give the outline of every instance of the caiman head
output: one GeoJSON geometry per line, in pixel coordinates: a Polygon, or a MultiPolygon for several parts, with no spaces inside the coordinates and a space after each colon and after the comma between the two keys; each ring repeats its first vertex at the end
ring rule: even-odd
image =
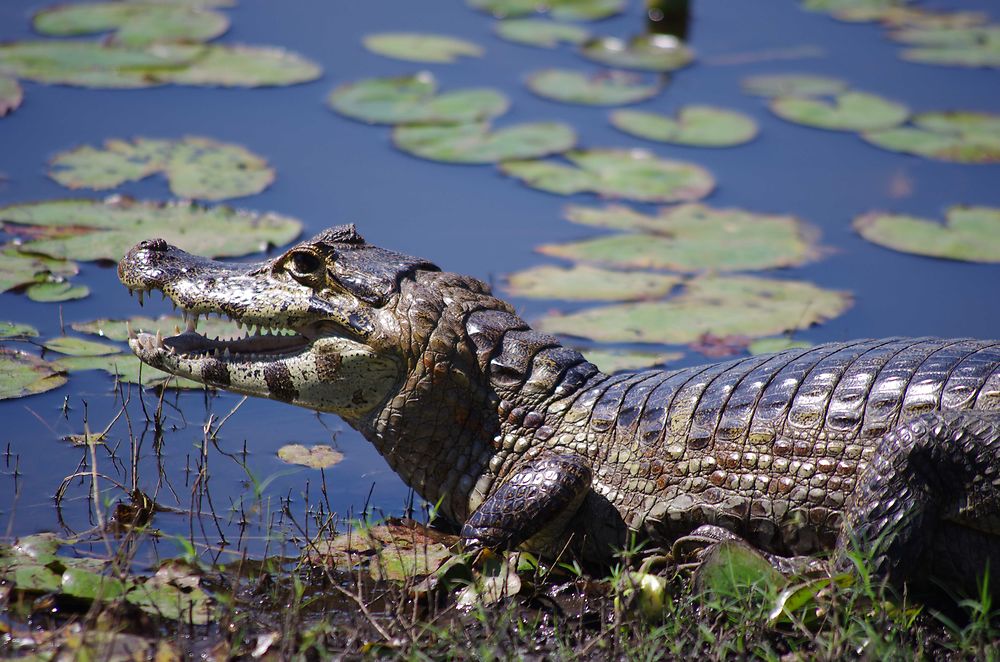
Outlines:
{"type": "Polygon", "coordinates": [[[358,419],[381,403],[398,387],[406,372],[407,357],[400,352],[399,323],[385,308],[398,293],[400,281],[419,271],[436,272],[438,268],[427,261],[366,244],[352,225],[331,228],[272,260],[253,264],[226,263],[195,256],[158,239],[146,240],[133,247],[118,265],[119,280],[133,292],[161,291],[183,314],[187,328],[173,337],[130,331],[129,346],[143,362],[172,374],[240,393],[279,400],[338,414],[349,421],[358,419]],[[247,332],[241,337],[230,339],[209,338],[197,332],[198,317],[211,315],[230,319],[247,332]]]}

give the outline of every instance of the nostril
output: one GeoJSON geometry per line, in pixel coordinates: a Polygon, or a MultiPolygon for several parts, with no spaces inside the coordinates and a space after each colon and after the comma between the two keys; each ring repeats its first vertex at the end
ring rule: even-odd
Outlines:
{"type": "Polygon", "coordinates": [[[169,247],[168,243],[163,238],[154,238],[156,239],[145,240],[140,242],[137,247],[142,249],[161,252],[166,251],[169,247]]]}

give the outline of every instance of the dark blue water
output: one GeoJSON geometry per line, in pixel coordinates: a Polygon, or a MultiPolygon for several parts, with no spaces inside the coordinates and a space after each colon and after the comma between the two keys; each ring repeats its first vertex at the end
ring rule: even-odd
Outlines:
{"type": "MultiPolygon", "coordinates": [[[[664,93],[639,107],[669,112],[691,102],[741,109],[760,122],[761,137],[744,148],[713,150],[652,145],[617,132],[606,123],[607,109],[569,106],[532,97],[521,83],[528,73],[544,66],[594,68],[567,48],[551,51],[506,43],[492,35],[493,19],[456,2],[359,2],[243,0],[223,41],[285,46],[321,63],[326,75],[315,83],[280,89],[226,90],[175,87],[130,91],[91,90],[26,83],[24,106],[0,121],[0,205],[72,195],[45,176],[46,161],[59,151],[116,137],[203,135],[244,145],[267,158],[279,174],[271,189],[234,204],[298,216],[311,234],[333,224],[355,222],[368,240],[489,280],[549,260],[533,253],[533,246],[595,234],[560,219],[568,199],[527,189],[486,166],[451,166],[414,159],[391,148],[388,128],[364,126],[327,111],[322,100],[336,84],[361,78],[433,70],[444,90],[474,85],[497,86],[512,98],[513,108],[497,124],[556,119],[572,123],[585,147],[641,147],[710,168],[719,182],[710,204],[798,215],[818,227],[831,254],[821,261],[779,274],[854,292],[857,303],[844,316],[798,335],[813,342],[895,334],[996,337],[1000,328],[1000,267],[920,258],[880,249],[852,234],[849,221],[859,213],[879,208],[937,218],[950,204],[1000,205],[1000,166],[947,164],[878,150],[851,134],[794,126],[771,115],[760,100],[741,93],[739,80],[756,73],[811,72],[843,77],[855,87],[905,102],[916,111],[951,109],[1000,111],[998,72],[905,64],[878,26],[847,24],[800,10],[792,0],[764,2],[697,1],[690,36],[700,62],[676,75],[664,93]],[[487,56],[447,65],[420,65],[390,60],[364,51],[361,36],[385,30],[444,32],[485,45],[487,56]],[[816,54],[795,60],[772,57],[795,52],[816,54]]],[[[301,524],[307,508],[322,502],[339,514],[359,513],[366,503],[387,512],[401,512],[409,493],[363,438],[334,418],[266,401],[248,401],[207,449],[208,483],[218,526],[202,500],[200,518],[161,512],[154,526],[215,549],[224,533],[227,544],[261,554],[268,522],[280,520],[283,500],[301,524]],[[332,436],[347,458],[325,474],[326,498],[320,497],[320,473],[283,465],[274,455],[285,442],[328,443],[332,436]]],[[[64,477],[77,471],[85,452],[58,439],[81,429],[85,401],[92,430],[102,428],[119,410],[108,379],[98,373],[74,374],[67,386],[43,396],[0,402],[0,477],[0,524],[12,535],[61,528],[52,498],[64,477]]],[[[223,416],[240,400],[235,395],[168,394],[167,428],[159,464],[148,432],[139,453],[138,485],[168,507],[189,508],[203,436],[202,425],[210,415],[223,416]]],[[[110,269],[84,263],[81,278],[93,289],[91,297],[61,306],[66,322],[139,312],[110,269]]],[[[0,295],[0,318],[35,324],[46,338],[59,333],[59,307],[8,293],[0,295]]],[[[128,486],[131,480],[128,430],[123,419],[113,428],[114,459],[102,448],[97,470],[128,486]]],[[[0,40],[30,38],[29,15],[47,3],[7,0],[0,7],[0,40]]],[[[69,531],[83,531],[94,524],[87,480],[72,483],[61,511],[69,531]]],[[[644,13],[635,1],[627,14],[593,25],[594,31],[626,37],[644,29],[644,13]]],[[[120,188],[136,198],[168,199],[165,181],[155,178],[120,188]]],[[[516,304],[529,318],[560,304],[517,299],[516,304]]],[[[135,390],[129,410],[136,437],[141,433],[143,418],[135,390]]],[[[998,13],[988,0],[938,4],[998,13]]],[[[101,500],[112,503],[124,495],[110,481],[101,482],[101,500]]],[[[591,196],[576,196],[571,202],[597,204],[591,196]]],[[[155,407],[155,394],[146,392],[146,407],[155,407]]]]}

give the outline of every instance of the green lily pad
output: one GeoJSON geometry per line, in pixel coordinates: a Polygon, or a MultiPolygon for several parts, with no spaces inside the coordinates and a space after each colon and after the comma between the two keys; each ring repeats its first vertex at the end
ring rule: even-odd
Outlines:
{"type": "Polygon", "coordinates": [[[4,580],[12,582],[19,590],[34,592],[47,593],[59,592],[61,588],[61,577],[44,565],[36,564],[26,564],[18,563],[4,569],[2,576],[4,580]]]}
{"type": "Polygon", "coordinates": [[[683,145],[713,147],[724,147],[742,144],[751,141],[757,134],[757,126],[753,119],[742,113],[710,106],[693,105],[681,108],[676,120],[659,113],[625,110],[614,111],[610,116],[611,124],[623,132],[645,139],[683,145]]]}
{"type": "Polygon", "coordinates": [[[634,103],[651,98],[660,92],[664,83],[658,80],[646,84],[641,76],[627,72],[610,70],[591,75],[576,71],[564,69],[546,69],[531,74],[527,79],[527,85],[532,92],[544,98],[562,102],[588,105],[609,106],[621,105],[634,103]]]}
{"type": "Polygon", "coordinates": [[[911,7],[900,5],[893,6],[844,8],[835,15],[836,19],[852,22],[864,22],[877,21],[886,26],[893,28],[920,28],[924,29],[963,28],[982,25],[990,20],[988,15],[981,12],[969,11],[934,11],[917,7],[911,7]]]}
{"type": "Polygon", "coordinates": [[[191,252],[215,257],[244,255],[289,242],[298,236],[301,230],[301,223],[294,219],[274,214],[257,214],[221,206],[209,208],[186,202],[166,203],[140,202],[121,197],[113,197],[103,202],[90,200],[59,200],[8,206],[0,209],[0,220],[8,231],[18,230],[11,223],[42,228],[33,230],[32,235],[39,238],[25,242],[21,250],[62,258],[72,257],[83,260],[119,260],[136,242],[155,236],[162,237],[172,244],[191,252]]]}
{"type": "Polygon", "coordinates": [[[133,46],[142,46],[158,42],[196,42],[207,41],[223,34],[229,27],[227,16],[211,10],[191,5],[145,2],[127,2],[103,2],[61,5],[40,11],[33,17],[33,28],[40,33],[53,36],[71,36],[114,31],[109,42],[133,46]]]}
{"type": "Polygon", "coordinates": [[[839,79],[809,74],[767,74],[751,76],[744,79],[741,84],[743,91],[756,96],[771,97],[804,96],[809,97],[834,95],[847,90],[847,83],[839,79]]]}
{"type": "Polygon", "coordinates": [[[52,365],[63,371],[72,373],[99,370],[126,383],[139,384],[148,387],[161,386],[180,389],[205,389],[203,384],[174,376],[144,364],[135,356],[129,353],[120,353],[98,356],[67,356],[53,361],[52,365]]]}
{"type": "Polygon", "coordinates": [[[0,75],[0,118],[17,109],[21,105],[23,98],[23,91],[17,80],[6,76],[0,75]]]}
{"type": "Polygon", "coordinates": [[[660,72],[673,71],[688,65],[694,60],[694,54],[687,46],[673,35],[663,34],[648,34],[635,37],[626,42],[615,37],[600,37],[588,40],[581,47],[581,54],[588,59],[609,66],[618,68],[660,72]]]}
{"type": "Polygon", "coordinates": [[[505,18],[528,15],[540,12],[547,12],[554,18],[561,20],[600,20],[620,13],[627,4],[627,0],[549,0],[542,2],[535,0],[467,0],[467,4],[474,8],[488,12],[499,18],[505,18]]]}
{"type": "Polygon", "coordinates": [[[688,272],[705,270],[736,271],[796,266],[816,257],[815,234],[793,216],[765,215],[734,209],[713,209],[696,203],[660,209],[658,216],[646,216],[630,209],[614,206],[600,210],[574,207],[569,210],[569,219],[587,224],[642,231],[638,233],[608,235],[582,241],[539,246],[539,252],[561,258],[623,267],[669,269],[688,272]]]}
{"type": "Polygon", "coordinates": [[[43,345],[46,349],[63,354],[71,356],[99,356],[118,353],[121,351],[119,347],[105,343],[80,338],[65,336],[61,336],[44,342],[43,345]]]}
{"type": "Polygon", "coordinates": [[[910,0],[803,0],[802,7],[807,10],[837,15],[843,12],[876,12],[904,4],[910,0]]]}
{"type": "MultiPolygon", "coordinates": [[[[79,332],[94,335],[114,341],[125,342],[128,338],[127,325],[130,324],[135,331],[154,332],[161,329],[166,334],[185,327],[185,323],[180,316],[165,315],[155,319],[145,316],[134,316],[127,319],[111,319],[105,318],[71,323],[71,328],[79,332]]],[[[210,337],[242,337],[246,334],[232,322],[223,318],[201,318],[198,324],[198,332],[210,337]]]]}
{"type": "Polygon", "coordinates": [[[794,340],[788,337],[777,337],[773,338],[764,338],[756,340],[750,343],[747,349],[751,355],[755,355],[775,353],[791,349],[809,348],[813,345],[810,342],[794,340]]]}
{"type": "Polygon", "coordinates": [[[535,158],[560,153],[572,148],[576,142],[576,134],[569,125],[557,122],[540,122],[520,124],[492,131],[487,122],[437,126],[429,125],[397,126],[393,132],[393,141],[396,147],[412,155],[431,160],[458,163],[492,163],[506,160],[535,158]]]}
{"type": "Polygon", "coordinates": [[[85,285],[75,285],[66,281],[53,281],[31,284],[26,290],[26,295],[33,301],[46,303],[59,302],[81,299],[90,295],[90,289],[85,285]]]}
{"type": "Polygon", "coordinates": [[[457,538],[436,532],[416,523],[405,520],[391,519],[384,523],[353,530],[326,541],[320,541],[310,553],[312,563],[352,567],[364,563],[368,563],[370,575],[375,579],[401,582],[432,574],[454,557],[448,547],[457,542],[457,538]]]}
{"type": "Polygon", "coordinates": [[[408,61],[436,63],[454,63],[460,57],[481,57],[485,51],[476,44],[463,39],[442,35],[399,32],[401,33],[391,33],[386,32],[366,36],[363,41],[365,47],[370,51],[388,57],[408,61]]]}
{"type": "Polygon", "coordinates": [[[867,141],[882,148],[956,163],[1000,163],[1000,115],[980,112],[957,111],[953,112],[932,112],[915,115],[911,121],[913,125],[863,133],[862,137],[867,141]]]}
{"type": "Polygon", "coordinates": [[[832,102],[817,99],[791,96],[774,98],[770,104],[771,110],[780,117],[791,122],[824,129],[847,131],[868,131],[893,127],[905,122],[910,111],[903,105],[872,94],[850,91],[834,95],[832,102]]]}
{"type": "Polygon", "coordinates": [[[154,575],[142,582],[132,582],[124,599],[147,613],[164,618],[202,625],[209,623],[212,619],[214,610],[212,599],[201,587],[201,578],[193,569],[184,564],[176,562],[168,562],[158,569],[154,575]]]}
{"type": "Polygon", "coordinates": [[[161,74],[161,80],[185,85],[229,87],[256,87],[287,86],[312,81],[323,75],[319,65],[298,54],[274,47],[235,45],[211,45],[203,47],[203,51],[198,58],[184,67],[161,74]]]}
{"type": "Polygon", "coordinates": [[[110,600],[123,596],[133,583],[127,583],[119,579],[95,572],[77,568],[67,568],[63,573],[61,579],[61,593],[76,598],[88,600],[110,600]]]}
{"type": "Polygon", "coordinates": [[[21,253],[15,247],[0,245],[0,292],[35,283],[42,282],[52,279],[58,280],[78,273],[78,265],[73,262],[54,260],[40,256],[21,253]]]}
{"type": "Polygon", "coordinates": [[[299,444],[287,444],[278,449],[278,457],[284,462],[319,469],[323,469],[334,465],[344,460],[344,454],[327,445],[320,444],[309,447],[299,444]]]}
{"type": "Polygon", "coordinates": [[[39,333],[37,329],[30,325],[7,321],[0,321],[0,339],[10,339],[23,338],[38,337],[39,333]]]}
{"type": "Polygon", "coordinates": [[[138,49],[97,42],[44,40],[13,42],[0,44],[0,73],[38,82],[100,88],[141,88],[163,84],[169,76],[203,56],[206,47],[198,45],[160,44],[154,48],[138,49]]]}
{"type": "Polygon", "coordinates": [[[901,53],[902,60],[930,64],[970,67],[1000,67],[1000,24],[975,27],[956,27],[913,29],[903,30],[893,33],[891,38],[916,47],[905,50],[901,53]]]}
{"type": "Polygon", "coordinates": [[[506,290],[512,295],[533,298],[585,301],[624,301],[657,298],[665,296],[683,280],[678,276],[674,275],[632,271],[628,272],[607,270],[586,265],[578,265],[568,268],[545,265],[528,269],[509,275],[506,290]]]}
{"type": "Polygon", "coordinates": [[[583,349],[582,352],[587,360],[595,364],[604,374],[613,374],[625,371],[632,371],[665,365],[678,360],[683,357],[683,353],[677,352],[646,352],[610,349],[583,349]]]}
{"type": "Polygon", "coordinates": [[[375,124],[445,124],[475,122],[492,118],[503,114],[509,108],[509,102],[503,94],[496,90],[488,88],[473,88],[440,94],[436,94],[437,82],[430,72],[421,72],[412,76],[367,79],[342,85],[333,90],[327,99],[328,105],[337,112],[351,118],[375,124]]]}
{"type": "Polygon", "coordinates": [[[947,210],[945,224],[928,219],[875,212],[857,217],[853,223],[854,229],[866,239],[879,245],[898,251],[941,258],[971,262],[1000,263],[1000,208],[955,206],[947,210]]]}
{"type": "Polygon", "coordinates": [[[580,26],[542,19],[508,19],[497,22],[495,26],[495,33],[502,38],[517,43],[548,48],[554,48],[561,43],[580,44],[589,38],[589,33],[587,29],[580,26]]]}
{"type": "Polygon", "coordinates": [[[32,355],[14,350],[0,349],[0,400],[22,397],[48,391],[59,387],[66,383],[66,376],[58,366],[32,355]]]}
{"type": "Polygon", "coordinates": [[[731,599],[735,598],[745,600],[748,595],[758,592],[776,595],[786,583],[784,578],[763,556],[759,551],[742,541],[724,541],[709,548],[696,571],[693,579],[695,593],[710,594],[731,599]]]}
{"type": "Polygon", "coordinates": [[[719,336],[739,335],[755,337],[772,335],[795,329],[803,329],[841,314],[851,305],[851,296],[845,292],[826,290],[807,282],[769,279],[747,276],[697,278],[689,282],[681,293],[666,301],[618,304],[584,309],[571,314],[546,316],[541,319],[539,326],[543,331],[607,342],[637,342],[667,344],[686,344],[694,342],[707,333],[719,336]]]}
{"type": "Polygon", "coordinates": [[[708,171],[692,163],[660,159],[643,150],[596,149],[571,151],[563,156],[576,167],[540,160],[503,162],[499,166],[501,171],[541,190],[564,195],[586,192],[592,192],[607,198],[624,198],[649,202],[693,201],[704,197],[712,191],[715,185],[714,179],[708,171]]]}
{"type": "Polygon", "coordinates": [[[135,181],[160,171],[169,179],[172,194],[180,197],[218,200],[255,194],[262,191],[274,181],[275,173],[263,159],[238,145],[218,142],[208,138],[187,137],[179,141],[139,138],[130,141],[107,140],[103,150],[85,146],[58,154],[51,163],[50,176],[61,184],[72,189],[85,188],[99,190],[113,188],[127,181],[135,181]]]}

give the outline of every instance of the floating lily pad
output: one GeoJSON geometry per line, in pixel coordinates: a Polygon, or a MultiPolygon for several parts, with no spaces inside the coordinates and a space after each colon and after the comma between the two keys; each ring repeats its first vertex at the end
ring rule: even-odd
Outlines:
{"type": "Polygon", "coordinates": [[[344,459],[344,454],[327,445],[316,445],[309,447],[299,444],[288,444],[278,449],[278,457],[286,463],[300,465],[316,469],[324,469],[339,463],[344,459]]]}
{"type": "Polygon", "coordinates": [[[66,281],[54,281],[31,284],[25,292],[29,299],[37,302],[50,303],[81,299],[89,296],[91,290],[85,285],[75,285],[66,281]]]}
{"type": "Polygon", "coordinates": [[[471,88],[436,95],[437,84],[434,76],[426,71],[411,76],[367,79],[342,85],[332,91],[327,100],[330,107],[341,114],[354,119],[377,124],[445,124],[475,122],[492,118],[503,114],[509,108],[509,102],[503,94],[496,90],[488,88],[471,88]]]}
{"type": "Polygon", "coordinates": [[[227,16],[208,9],[182,3],[127,2],[104,2],[61,5],[40,11],[34,16],[33,27],[39,33],[55,36],[72,36],[113,31],[109,41],[131,46],[141,46],[157,42],[168,42],[207,41],[223,34],[229,27],[227,16]]]}
{"type": "Polygon", "coordinates": [[[854,219],[853,228],[866,239],[882,246],[903,252],[969,262],[1000,263],[1000,208],[988,207],[967,207],[958,206],[947,209],[945,224],[927,219],[875,212],[866,214],[854,219]]]}
{"type": "Polygon", "coordinates": [[[402,32],[400,33],[381,33],[366,36],[363,41],[365,47],[370,51],[387,57],[409,61],[436,63],[453,63],[460,57],[481,57],[485,51],[476,44],[462,39],[441,35],[402,32]]]}
{"type": "Polygon", "coordinates": [[[796,266],[816,257],[815,234],[793,216],[765,215],[734,209],[713,209],[696,203],[660,209],[658,216],[646,216],[629,209],[613,206],[600,210],[575,207],[570,209],[568,218],[587,224],[638,230],[643,232],[611,235],[575,242],[543,245],[537,249],[542,253],[566,259],[625,267],[671,269],[681,271],[719,270],[734,271],[796,266]]]}
{"type": "Polygon", "coordinates": [[[554,21],[542,19],[509,19],[497,22],[495,29],[496,34],[502,38],[517,43],[548,48],[554,48],[561,43],[579,44],[588,39],[589,33],[587,29],[580,26],[554,21]]]}
{"type": "Polygon", "coordinates": [[[627,4],[627,0],[549,0],[542,2],[535,0],[466,0],[470,7],[489,12],[499,18],[504,18],[528,15],[538,12],[547,12],[554,18],[561,20],[600,20],[620,13],[627,4]]]}
{"type": "Polygon", "coordinates": [[[256,87],[285,86],[312,81],[323,75],[320,66],[298,54],[274,47],[235,45],[206,45],[198,58],[182,68],[160,74],[161,81],[187,85],[229,87],[256,87]]]}
{"type": "Polygon", "coordinates": [[[260,192],[273,182],[275,174],[263,159],[239,145],[217,142],[208,138],[187,137],[179,141],[139,138],[130,141],[107,140],[102,150],[84,146],[59,154],[53,159],[50,176],[61,184],[72,189],[85,188],[98,190],[113,188],[127,181],[139,180],[160,171],[169,179],[172,194],[180,197],[218,200],[255,194],[260,192]]]}
{"type": "Polygon", "coordinates": [[[509,276],[507,289],[512,295],[534,298],[589,301],[599,300],[614,301],[648,299],[666,296],[681,280],[680,276],[645,272],[627,272],[606,270],[586,265],[578,265],[568,268],[545,265],[520,271],[509,276]]]}
{"type": "Polygon", "coordinates": [[[118,353],[98,356],[69,356],[60,358],[52,362],[53,366],[62,371],[72,373],[99,370],[126,383],[140,384],[147,387],[160,386],[181,389],[205,389],[205,385],[194,381],[174,376],[144,364],[132,353],[118,353]]]}
{"type": "Polygon", "coordinates": [[[204,47],[192,45],[159,45],[155,48],[137,49],[85,41],[64,41],[46,40],[16,42],[0,44],[0,71],[21,78],[47,83],[103,88],[133,88],[160,85],[164,81],[157,75],[167,75],[171,71],[189,64],[201,55],[204,47]]]}
{"type": "Polygon", "coordinates": [[[667,364],[678,360],[683,357],[683,353],[677,352],[643,352],[626,350],[604,349],[587,349],[581,350],[587,360],[593,363],[603,372],[607,374],[613,374],[618,372],[639,370],[667,364]]]}
{"type": "Polygon", "coordinates": [[[723,147],[738,145],[752,140],[757,135],[757,126],[753,119],[742,113],[710,106],[692,105],[680,109],[676,120],[659,113],[625,110],[617,110],[610,115],[612,125],[624,132],[645,139],[690,146],[723,147]]]}
{"type": "Polygon", "coordinates": [[[22,397],[48,391],[63,385],[67,380],[63,370],[54,364],[27,353],[13,350],[0,349],[0,400],[22,397]]]}
{"type": "Polygon", "coordinates": [[[212,621],[214,608],[212,600],[204,590],[191,581],[174,577],[175,572],[165,573],[162,567],[155,575],[144,582],[132,585],[125,597],[126,601],[137,606],[145,612],[161,617],[193,624],[203,625],[212,621]]]}
{"type": "Polygon", "coordinates": [[[638,75],[620,71],[606,71],[591,75],[576,71],[563,69],[546,69],[531,74],[526,81],[529,89],[537,95],[560,102],[590,105],[609,106],[629,104],[648,99],[659,93],[663,86],[663,82],[657,80],[647,83],[644,78],[638,75]]]}
{"type": "Polygon", "coordinates": [[[811,347],[813,345],[806,341],[794,340],[788,337],[778,337],[774,338],[763,338],[751,342],[747,348],[750,354],[755,355],[775,353],[791,349],[802,349],[811,347]]]}
{"type": "Polygon", "coordinates": [[[978,27],[954,27],[902,30],[892,34],[892,39],[916,46],[902,52],[901,57],[905,60],[928,64],[970,67],[1000,67],[1000,25],[991,25],[978,27]]]}
{"type": "Polygon", "coordinates": [[[867,131],[897,126],[906,120],[910,111],[903,105],[872,94],[860,92],[844,92],[834,96],[832,102],[812,98],[794,97],[777,97],[771,101],[770,107],[775,114],[788,121],[809,126],[831,130],[854,131],[867,131]]]}
{"type": "Polygon", "coordinates": [[[172,244],[194,253],[211,256],[240,256],[287,243],[297,237],[302,229],[300,221],[274,214],[257,214],[221,206],[209,208],[186,202],[168,204],[136,201],[115,196],[103,202],[90,200],[59,200],[8,206],[0,209],[0,220],[8,231],[18,231],[18,225],[35,226],[30,235],[38,238],[25,242],[21,250],[62,258],[70,257],[83,260],[119,260],[136,242],[155,236],[162,237],[172,244]]]}
{"type": "Polygon", "coordinates": [[[589,40],[581,46],[581,54],[586,58],[612,67],[662,72],[677,70],[691,63],[694,58],[693,52],[682,42],[673,35],[663,34],[648,34],[635,37],[626,42],[615,37],[600,37],[589,40]]]}
{"type": "Polygon", "coordinates": [[[917,7],[898,5],[892,6],[843,8],[835,14],[836,19],[852,22],[866,22],[877,21],[888,27],[899,28],[921,28],[925,29],[960,28],[979,26],[989,21],[989,16],[981,12],[969,11],[934,11],[917,7]]]}
{"type": "Polygon", "coordinates": [[[457,538],[439,533],[407,520],[391,519],[382,524],[353,530],[326,541],[320,541],[310,552],[312,563],[353,567],[359,564],[368,564],[370,573],[374,579],[400,582],[434,573],[454,556],[447,545],[457,543],[457,538]]]}
{"type": "Polygon", "coordinates": [[[525,123],[492,131],[488,122],[436,126],[428,125],[397,126],[393,132],[393,140],[396,147],[412,155],[431,160],[458,163],[492,163],[506,160],[535,158],[563,152],[573,147],[576,142],[576,134],[570,126],[560,122],[547,122],[525,123]]]}
{"type": "Polygon", "coordinates": [[[15,110],[21,105],[23,98],[23,91],[16,79],[0,75],[0,118],[15,110]]]}
{"type": "Polygon", "coordinates": [[[39,333],[37,329],[30,325],[7,321],[0,321],[0,339],[11,339],[37,337],[39,333]]]}
{"type": "Polygon", "coordinates": [[[715,185],[712,175],[705,169],[692,163],[660,159],[643,150],[594,149],[568,152],[564,155],[575,167],[542,160],[503,162],[499,167],[504,173],[519,179],[532,187],[558,194],[567,195],[583,192],[592,192],[607,198],[624,198],[650,202],[693,201],[704,197],[712,191],[715,185]]]}
{"type": "Polygon", "coordinates": [[[78,265],[73,262],[52,259],[41,256],[24,254],[20,252],[14,247],[0,245],[0,292],[31,284],[53,280],[58,280],[78,273],[78,265]]]}
{"type": "Polygon", "coordinates": [[[851,298],[847,293],[823,289],[808,282],[766,279],[748,276],[698,278],[691,281],[680,294],[666,301],[631,303],[595,307],[564,315],[550,315],[542,318],[539,326],[544,331],[608,342],[638,342],[668,344],[687,344],[697,341],[703,334],[710,333],[718,336],[739,335],[755,337],[772,335],[795,329],[803,329],[841,314],[850,306],[851,298]]]}
{"type": "Polygon", "coordinates": [[[813,96],[824,96],[837,94],[847,89],[847,83],[839,79],[809,74],[768,74],[747,77],[742,82],[742,88],[746,93],[762,97],[813,96]]]}
{"type": "Polygon", "coordinates": [[[932,112],[915,115],[912,119],[912,126],[908,126],[863,133],[862,137],[869,142],[885,149],[959,163],[1000,163],[1000,115],[988,113],[960,112],[932,112]]]}
{"type": "Polygon", "coordinates": [[[837,15],[843,12],[877,12],[906,3],[910,0],[803,0],[802,7],[807,10],[828,13],[837,15]]]}
{"type": "Polygon", "coordinates": [[[46,349],[63,354],[71,356],[98,356],[112,354],[120,352],[120,348],[114,345],[85,339],[67,336],[62,336],[46,341],[43,345],[46,349]]]}

